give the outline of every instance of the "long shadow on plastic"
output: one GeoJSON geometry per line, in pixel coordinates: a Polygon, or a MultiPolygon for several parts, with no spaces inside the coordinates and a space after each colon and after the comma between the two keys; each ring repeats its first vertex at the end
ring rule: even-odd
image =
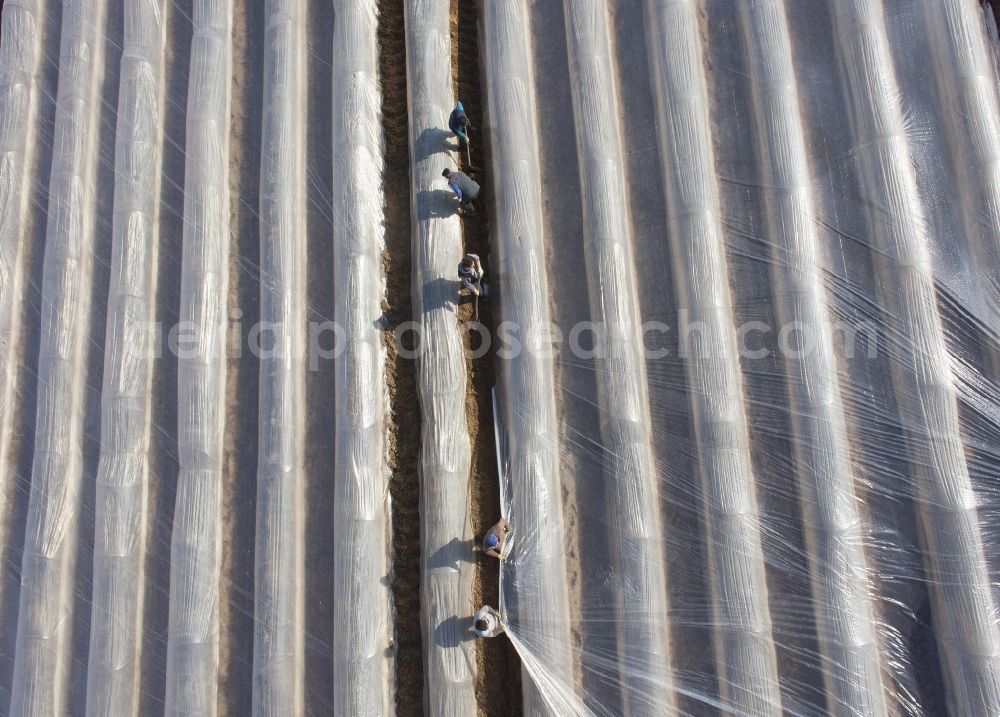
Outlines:
{"type": "Polygon", "coordinates": [[[467,617],[463,619],[457,616],[453,616],[439,624],[435,630],[434,639],[436,645],[443,648],[453,648],[458,646],[462,643],[474,639],[470,630],[471,626],[471,619],[467,617]]]}
{"type": "Polygon", "coordinates": [[[460,570],[460,563],[475,563],[474,554],[475,543],[471,540],[461,540],[457,537],[452,540],[437,550],[426,562],[426,569],[431,570],[442,568],[452,568],[456,570],[460,570]]]}
{"type": "Polygon", "coordinates": [[[457,205],[452,192],[444,190],[422,190],[417,193],[417,211],[418,219],[422,221],[438,218],[445,218],[457,215],[457,205]]]}

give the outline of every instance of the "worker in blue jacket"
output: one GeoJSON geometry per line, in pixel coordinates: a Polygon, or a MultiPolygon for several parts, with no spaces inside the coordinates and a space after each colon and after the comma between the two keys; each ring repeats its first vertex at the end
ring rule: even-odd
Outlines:
{"type": "Polygon", "coordinates": [[[468,133],[474,130],[468,117],[464,110],[463,104],[459,101],[449,117],[449,127],[459,139],[460,147],[464,148],[469,139],[468,133]]]}

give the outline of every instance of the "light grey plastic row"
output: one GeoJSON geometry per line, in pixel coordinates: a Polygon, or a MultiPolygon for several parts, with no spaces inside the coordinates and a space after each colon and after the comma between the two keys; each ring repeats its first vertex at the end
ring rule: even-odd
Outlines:
{"type": "Polygon", "coordinates": [[[334,4],[333,111],[333,239],[335,302],[335,323],[345,331],[345,349],[337,359],[336,406],[334,552],[334,713],[368,716],[387,715],[394,713],[394,670],[390,561],[389,474],[387,469],[385,360],[380,327],[385,284],[382,260],[384,245],[384,196],[378,185],[384,165],[380,86],[378,81],[377,0],[336,0],[334,4]]]}
{"type": "Polygon", "coordinates": [[[742,29],[747,49],[756,122],[758,157],[773,245],[770,262],[773,296],[786,298],[776,301],[779,324],[798,321],[817,330],[815,348],[797,360],[786,358],[786,376],[791,406],[795,474],[799,489],[812,583],[812,592],[828,707],[832,715],[880,715],[886,712],[868,564],[864,551],[865,538],[858,503],[828,303],[822,268],[824,261],[819,219],[813,198],[813,177],[806,146],[790,37],[783,0],[751,0],[740,4],[742,29]]]}
{"type": "MultiPolygon", "coordinates": [[[[516,644],[523,634],[531,643],[520,648],[524,665],[523,696],[525,714],[539,714],[546,704],[556,714],[583,713],[571,647],[562,497],[559,461],[559,435],[552,356],[525,350],[510,357],[501,373],[507,480],[511,488],[509,518],[518,546],[509,556],[503,571],[515,570],[517,580],[507,583],[516,593],[509,597],[504,586],[499,609],[516,628],[509,633],[516,644]]],[[[495,218],[492,233],[495,247],[491,271],[504,288],[500,295],[502,319],[515,327],[517,340],[526,346],[539,328],[551,324],[538,157],[538,121],[527,8],[524,0],[484,3],[484,56],[489,67],[487,92],[493,168],[495,218]]]]}
{"type": "Polygon", "coordinates": [[[139,672],[142,637],[143,568],[145,549],[154,355],[154,327],[159,236],[158,227],[164,116],[163,60],[165,39],[164,0],[153,3],[143,0],[127,0],[124,9],[125,26],[116,129],[112,254],[104,354],[104,375],[101,402],[101,451],[96,490],[92,608],[87,683],[87,713],[97,715],[127,715],[136,712],[139,696],[139,672]]]}
{"type": "MultiPolygon", "coordinates": [[[[1000,123],[996,120],[1000,116],[996,48],[988,48],[980,9],[966,0],[922,0],[922,16],[930,33],[929,56],[934,69],[940,107],[945,108],[944,120],[950,155],[953,159],[966,236],[983,280],[973,289],[983,294],[989,318],[996,322],[1000,317],[1000,252],[1000,123]]],[[[994,342],[990,357],[994,377],[1000,377],[1000,349],[994,342]]]]}
{"type": "Polygon", "coordinates": [[[103,75],[105,2],[101,0],[68,0],[63,3],[55,134],[51,169],[42,290],[42,310],[38,368],[37,407],[30,494],[21,571],[21,592],[14,674],[11,692],[11,714],[48,716],[65,710],[69,686],[73,624],[74,568],[78,544],[78,524],[83,473],[84,424],[95,235],[96,174],[101,155],[95,151],[101,102],[100,87],[103,75]]]}
{"type": "Polygon", "coordinates": [[[450,8],[449,0],[405,0],[411,175],[411,187],[413,312],[419,326],[420,345],[416,361],[422,420],[422,440],[420,456],[422,568],[421,608],[425,679],[425,713],[445,717],[470,715],[476,711],[474,688],[476,658],[467,618],[472,613],[472,571],[467,550],[473,534],[468,510],[471,449],[465,412],[467,390],[466,359],[457,319],[457,266],[463,254],[461,226],[441,170],[456,166],[449,152],[447,130],[449,114],[454,104],[451,69],[450,8]]]}
{"type": "Polygon", "coordinates": [[[269,349],[260,355],[259,432],[254,577],[255,581],[253,679],[253,714],[261,717],[302,713],[304,700],[305,468],[304,464],[306,392],[305,388],[306,212],[306,6],[298,0],[267,0],[265,7],[264,58],[260,182],[260,319],[270,332],[269,349]]]}
{"type": "Polygon", "coordinates": [[[894,385],[913,473],[919,514],[925,540],[925,553],[935,626],[950,707],[955,714],[1000,714],[1000,635],[973,490],[961,436],[956,389],[944,329],[937,308],[933,270],[924,212],[910,151],[881,0],[848,0],[832,3],[835,35],[849,105],[854,149],[857,154],[865,206],[878,209],[866,212],[876,250],[883,255],[876,264],[881,273],[882,301],[900,346],[892,362],[894,385]]]}
{"type": "Polygon", "coordinates": [[[30,204],[32,182],[31,173],[37,142],[40,73],[43,56],[41,33],[45,15],[45,3],[41,0],[9,0],[3,7],[0,29],[0,547],[8,544],[7,504],[15,493],[16,472],[11,464],[11,447],[17,397],[21,390],[17,384],[21,365],[18,348],[24,302],[25,277],[23,264],[28,240],[26,218],[30,204]]]}
{"type": "Polygon", "coordinates": [[[675,287],[679,308],[691,323],[701,322],[705,333],[695,345],[685,346],[690,400],[705,503],[712,607],[715,615],[716,660],[722,702],[735,712],[759,715],[778,715],[781,710],[774,642],[772,638],[761,533],[737,345],[711,129],[712,125],[696,0],[645,0],[647,43],[658,118],[657,129],[666,194],[675,287]]]}
{"type": "Polygon", "coordinates": [[[232,0],[201,0],[195,3],[186,120],[184,215],[180,318],[191,330],[192,341],[178,357],[178,451],[179,471],[171,545],[170,589],[165,713],[169,715],[215,714],[217,701],[220,627],[219,620],[219,596],[222,544],[222,480],[225,413],[227,307],[229,283],[229,151],[232,0]]]}

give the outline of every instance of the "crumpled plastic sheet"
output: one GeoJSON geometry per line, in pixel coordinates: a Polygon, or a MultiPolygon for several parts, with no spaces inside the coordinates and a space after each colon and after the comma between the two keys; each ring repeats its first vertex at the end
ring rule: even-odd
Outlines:
{"type": "MultiPolygon", "coordinates": [[[[1000,109],[996,31],[975,0],[491,0],[481,4],[485,129],[492,159],[490,271],[499,315],[522,348],[497,360],[503,511],[513,526],[512,551],[501,567],[501,614],[523,664],[526,714],[1000,714],[1000,390],[1000,109]],[[555,329],[571,340],[548,351],[555,329]]],[[[159,640],[168,714],[213,714],[219,701],[221,527],[230,218],[229,176],[232,1],[194,0],[187,93],[180,319],[192,324],[196,358],[178,356],[178,479],[171,534],[169,624],[166,635],[144,635],[150,443],[153,439],[156,303],[164,139],[167,0],[6,0],[0,33],[0,467],[30,447],[31,478],[0,474],[0,546],[25,529],[14,609],[4,604],[9,683],[0,688],[10,714],[135,713],[141,697],[144,640],[159,640]],[[102,130],[107,27],[112,9],[124,19],[114,129],[102,130]],[[38,366],[23,366],[17,343],[30,301],[38,302],[38,366]],[[88,392],[101,396],[96,485],[90,485],[82,454],[99,428],[89,425],[88,392]],[[95,522],[88,618],[79,614],[79,561],[91,559],[81,520],[95,522]],[[96,175],[111,158],[93,150],[102,131],[115,134],[113,210],[96,175]],[[35,426],[26,439],[16,409],[25,391],[36,391],[35,426]],[[94,330],[95,296],[107,289],[106,328],[94,330]],[[96,261],[108,261],[108,286],[93,288],[96,261]],[[103,345],[103,375],[94,386],[92,354],[103,345]],[[28,256],[41,263],[41,284],[31,281],[28,256]],[[58,95],[46,98],[46,77],[57,75],[58,95]],[[80,513],[93,488],[94,515],[80,513]],[[41,107],[56,121],[47,137],[41,107]]],[[[394,700],[382,312],[383,197],[356,177],[379,176],[384,164],[375,0],[336,0],[332,76],[334,313],[347,338],[336,368],[333,708],[337,714],[388,714],[394,700]]],[[[303,711],[304,606],[303,449],[304,356],[306,15],[295,0],[265,0],[261,152],[261,319],[280,328],[260,371],[252,705],[259,715],[303,711]]],[[[475,712],[475,654],[466,619],[472,610],[465,360],[453,302],[462,231],[441,175],[453,92],[448,1],[406,0],[415,306],[425,350],[417,364],[422,414],[422,625],[427,713],[465,715],[475,712]]]]}
{"type": "Polygon", "coordinates": [[[559,714],[938,714],[992,714],[1000,710],[1000,628],[997,621],[1000,327],[1000,133],[996,45],[979,4],[970,0],[800,2],[793,0],[572,0],[546,5],[514,0],[485,6],[483,42],[496,201],[494,269],[500,312],[526,348],[554,322],[565,340],[577,319],[599,327],[585,357],[566,342],[500,363],[505,510],[514,528],[512,555],[502,565],[501,612],[525,666],[525,711],[559,714]],[[664,319],[673,331],[656,343],[664,319]]]}

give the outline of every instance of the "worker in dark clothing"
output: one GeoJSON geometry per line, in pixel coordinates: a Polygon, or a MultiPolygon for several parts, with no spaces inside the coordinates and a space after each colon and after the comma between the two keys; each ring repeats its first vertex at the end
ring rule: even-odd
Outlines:
{"type": "Polygon", "coordinates": [[[509,531],[509,525],[506,519],[502,518],[486,533],[483,542],[483,549],[486,554],[492,557],[503,559],[502,553],[503,549],[504,541],[509,531]]]}
{"type": "Polygon", "coordinates": [[[459,139],[460,147],[464,148],[469,139],[468,133],[474,130],[468,117],[464,110],[463,104],[459,101],[449,117],[449,127],[459,139]]]}
{"type": "Polygon", "coordinates": [[[482,279],[485,273],[478,255],[469,253],[465,255],[458,266],[458,275],[462,285],[461,290],[466,289],[477,295],[480,293],[482,279]]]}
{"type": "Polygon", "coordinates": [[[473,202],[479,197],[480,185],[465,173],[460,171],[452,171],[446,168],[441,175],[448,180],[449,187],[455,194],[460,204],[459,209],[459,213],[466,214],[475,214],[475,209],[473,202]]]}

